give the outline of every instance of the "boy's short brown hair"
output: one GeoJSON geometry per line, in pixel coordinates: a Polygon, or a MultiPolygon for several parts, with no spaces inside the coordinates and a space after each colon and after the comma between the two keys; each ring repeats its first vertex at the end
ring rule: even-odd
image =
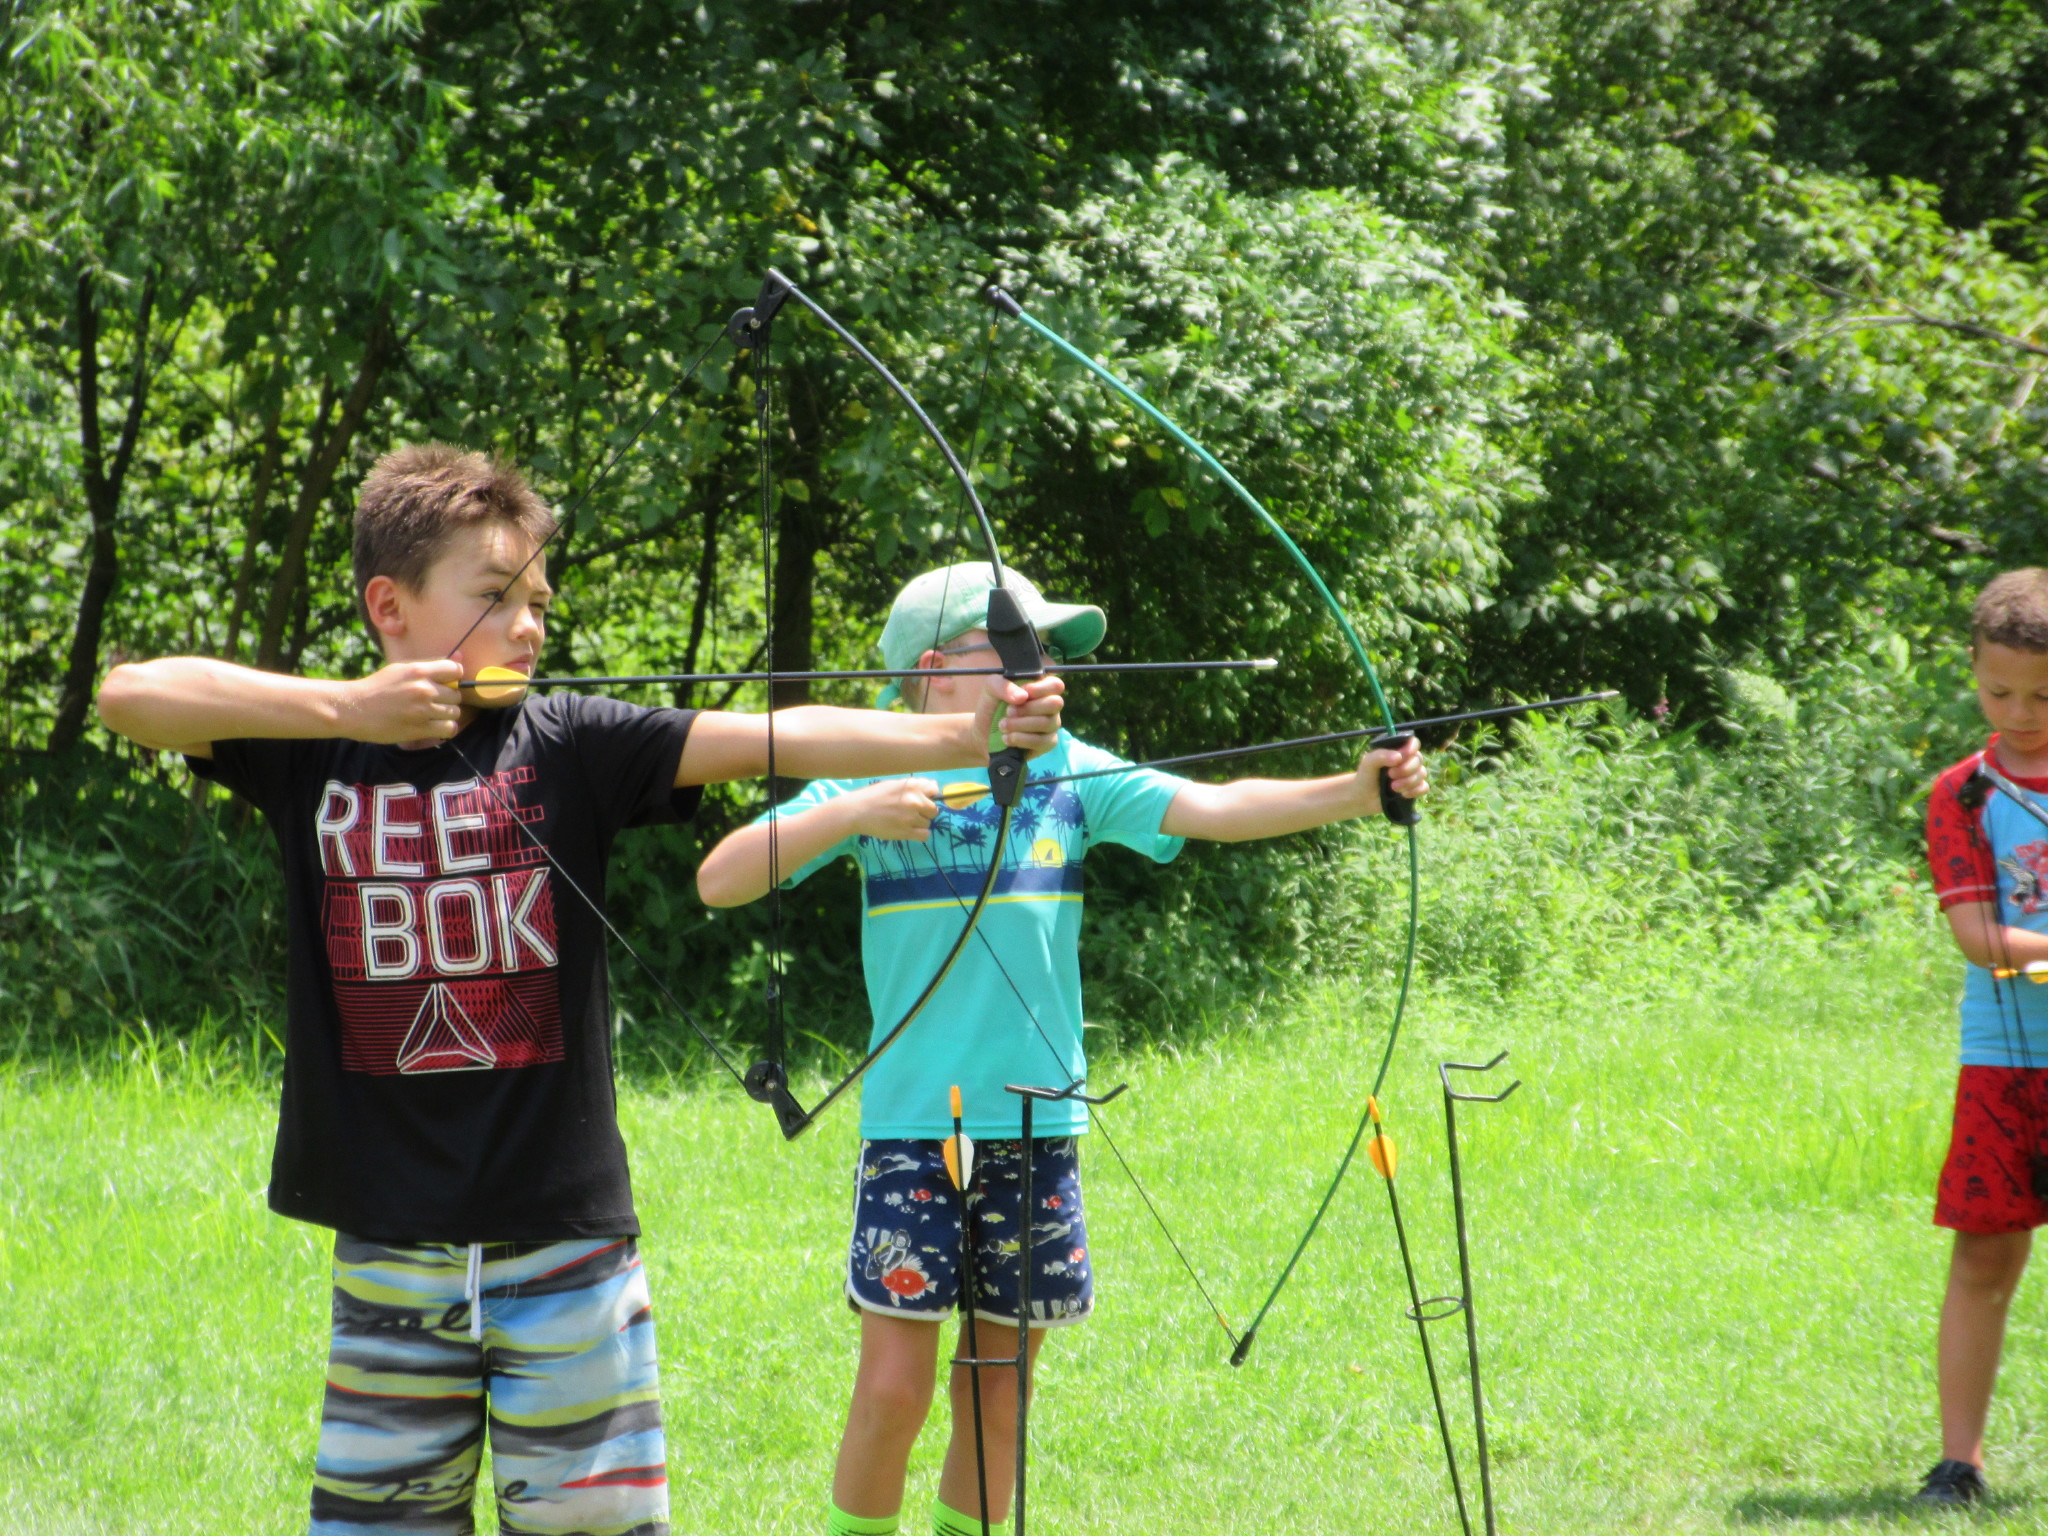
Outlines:
{"type": "Polygon", "coordinates": [[[404,446],[379,458],[366,478],[359,494],[353,532],[353,577],[358,606],[368,622],[362,596],[371,578],[383,574],[416,593],[423,588],[428,572],[456,530],[486,521],[507,522],[537,541],[544,541],[556,528],[556,518],[515,467],[498,457],[437,442],[404,446]]]}
{"type": "Polygon", "coordinates": [[[2048,655],[2048,569],[2035,567],[2012,570],[1997,576],[1982,589],[1973,608],[1972,645],[1987,642],[2018,650],[2048,655]]]}

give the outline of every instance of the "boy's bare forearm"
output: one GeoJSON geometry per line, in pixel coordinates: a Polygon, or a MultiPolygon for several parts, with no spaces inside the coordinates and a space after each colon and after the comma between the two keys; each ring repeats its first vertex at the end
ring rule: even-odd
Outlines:
{"type": "Polygon", "coordinates": [[[246,737],[299,738],[331,737],[342,733],[345,715],[343,685],[261,671],[210,658],[172,657],[115,667],[101,686],[97,701],[100,717],[108,728],[147,747],[207,755],[214,741],[246,737]]]}
{"type": "Polygon", "coordinates": [[[1275,837],[1373,813],[1379,809],[1377,795],[1368,791],[1357,773],[1310,780],[1243,779],[1224,784],[1189,783],[1179,791],[1162,820],[1160,831],[1165,835],[1230,842],[1275,837]]]}
{"type": "MultiPolygon", "coordinates": [[[[775,772],[797,778],[866,778],[979,766],[989,761],[985,741],[975,738],[973,715],[910,715],[826,706],[804,706],[778,710],[774,716],[775,772]]],[[[767,772],[768,717],[707,711],[693,724],[679,767],[677,784],[702,784],[759,776],[767,772]]]]}
{"type": "MultiPolygon", "coordinates": [[[[747,904],[767,894],[771,887],[769,864],[770,830],[766,824],[745,827],[724,838],[705,859],[696,874],[700,898],[711,907],[732,907],[747,904]]],[[[842,803],[829,802],[791,816],[778,818],[773,839],[777,871],[784,878],[843,840],[850,830],[842,803]]]]}
{"type": "Polygon", "coordinates": [[[1962,903],[1946,910],[1953,937],[1967,960],[1983,968],[2019,968],[2034,964],[2048,964],[2048,935],[1999,923],[1992,903],[1962,903]]]}

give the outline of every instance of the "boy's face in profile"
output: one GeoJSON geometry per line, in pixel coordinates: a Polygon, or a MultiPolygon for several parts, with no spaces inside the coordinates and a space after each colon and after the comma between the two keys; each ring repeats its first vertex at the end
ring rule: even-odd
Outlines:
{"type": "MultiPolygon", "coordinates": [[[[979,670],[1001,665],[986,629],[976,628],[960,635],[939,648],[923,652],[916,665],[931,669],[916,680],[923,693],[919,714],[974,713],[985,694],[989,678],[979,670]]],[[[1041,643],[1041,656],[1047,671],[1057,671],[1058,663],[1041,643]]]]}
{"type": "Polygon", "coordinates": [[[363,598],[390,661],[434,660],[451,655],[463,663],[463,676],[475,677],[480,667],[497,666],[532,674],[544,635],[545,614],[553,594],[545,576],[545,557],[534,558],[535,540],[511,523],[486,521],[460,528],[448,541],[416,592],[385,576],[371,578],[363,598]]]}
{"type": "Polygon", "coordinates": [[[1979,703],[1987,722],[2000,733],[2000,746],[2018,756],[2048,758],[2048,653],[2017,649],[1986,640],[1973,644],[1971,656],[1979,703]]]}
{"type": "Polygon", "coordinates": [[[959,676],[950,669],[957,667],[985,667],[1000,664],[984,630],[974,629],[921,656],[918,665],[932,669],[928,676],[918,679],[925,690],[920,713],[941,714],[972,712],[977,706],[987,680],[984,676],[959,676]]]}

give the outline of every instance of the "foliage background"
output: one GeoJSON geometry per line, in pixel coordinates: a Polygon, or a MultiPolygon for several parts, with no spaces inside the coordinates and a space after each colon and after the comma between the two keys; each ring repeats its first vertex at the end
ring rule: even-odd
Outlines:
{"type": "MultiPolygon", "coordinates": [[[[972,457],[1009,551],[1041,582],[1105,604],[1116,656],[1280,654],[1286,670],[1265,681],[1108,682],[1076,692],[1076,729],[1134,754],[1254,741],[1367,705],[1322,615],[1203,473],[1012,326],[990,335],[977,287],[991,276],[1144,386],[1273,505],[1347,601],[1410,713],[1612,685],[1629,706],[1607,720],[1456,744],[1453,793],[1500,809],[1497,837],[1431,858],[1430,965],[1508,981],[1541,958],[1544,900],[1515,882],[1516,783],[1583,782],[1587,820],[1526,830],[1604,870],[1639,922],[1699,922],[1766,910],[1854,922],[1906,875],[1919,784],[1969,737],[1955,653],[1970,591],[1994,569],[2044,559],[2048,338],[2048,20],[2025,2],[1542,0],[1535,4],[711,4],[90,4],[29,0],[0,16],[0,730],[1,1010],[20,1051],[133,1031],[223,1031],[260,1049],[277,991],[275,880],[261,831],[170,763],[102,736],[88,702],[113,659],[185,650],[346,677],[375,663],[350,614],[345,552],[352,490],[382,447],[429,436],[502,449],[564,504],[621,456],[550,562],[562,594],[547,664],[591,670],[742,666],[764,655],[763,582],[774,585],[778,665],[862,665],[894,585],[957,548],[957,493],[875,382],[812,326],[779,328],[769,480],[779,558],[760,570],[753,376],[725,350],[679,390],[681,368],[778,263],[884,354],[972,457]]],[[[1338,963],[1386,964],[1370,847],[1341,833],[1272,850],[1201,851],[1160,877],[1100,861],[1088,982],[1097,1018],[1150,1036],[1251,1012],[1274,989],[1338,963]]],[[[736,1035],[754,1029],[765,932],[759,913],[706,914],[687,886],[698,847],[751,807],[726,796],[695,832],[641,836],[622,857],[614,903],[636,937],[736,1035]]],[[[795,1009],[825,1048],[854,1035],[850,889],[821,878],[791,904],[795,1009]]],[[[622,971],[621,1005],[650,1061],[681,1053],[682,1037],[622,971]]]]}

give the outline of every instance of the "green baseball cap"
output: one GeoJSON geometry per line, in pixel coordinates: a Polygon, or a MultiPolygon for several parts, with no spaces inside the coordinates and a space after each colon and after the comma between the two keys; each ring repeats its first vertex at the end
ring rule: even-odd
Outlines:
{"type": "MultiPolygon", "coordinates": [[[[885,668],[912,669],[921,655],[987,624],[987,596],[996,584],[992,567],[986,562],[963,562],[923,573],[907,583],[893,602],[880,643],[885,668]]],[[[1038,588],[1014,569],[1005,570],[1003,585],[1017,597],[1026,618],[1058,658],[1070,660],[1089,654],[1100,644],[1106,630],[1106,616],[1098,606],[1048,602],[1038,588]]],[[[885,686],[875,700],[878,707],[896,702],[901,696],[900,679],[885,686]]]]}

